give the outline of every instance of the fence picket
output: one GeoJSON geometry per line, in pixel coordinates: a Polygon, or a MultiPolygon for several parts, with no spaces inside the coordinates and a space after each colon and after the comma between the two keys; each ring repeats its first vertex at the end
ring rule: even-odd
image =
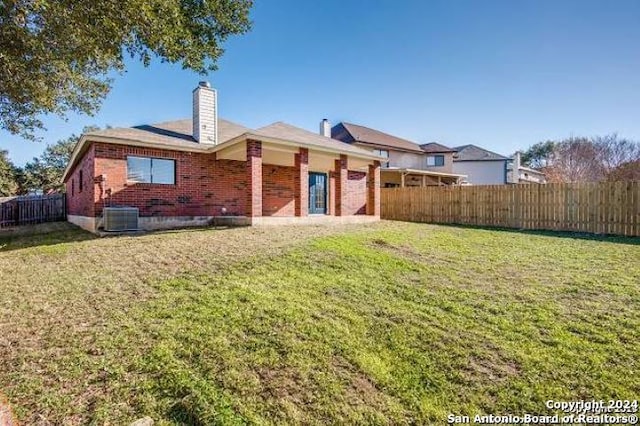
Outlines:
{"type": "Polygon", "coordinates": [[[66,220],[66,199],[64,194],[54,194],[43,196],[32,196],[10,197],[0,198],[0,228],[41,223],[45,222],[60,221],[66,220]]]}
{"type": "MultiPolygon", "coordinates": [[[[538,229],[640,236],[640,182],[603,182],[598,183],[549,184],[543,185],[481,186],[388,188],[381,189],[381,215],[386,219],[434,223],[445,223],[508,227],[522,229],[538,229]]],[[[6,219],[8,210],[2,204],[2,224],[6,219]]],[[[50,205],[45,208],[45,214],[50,205]]]]}

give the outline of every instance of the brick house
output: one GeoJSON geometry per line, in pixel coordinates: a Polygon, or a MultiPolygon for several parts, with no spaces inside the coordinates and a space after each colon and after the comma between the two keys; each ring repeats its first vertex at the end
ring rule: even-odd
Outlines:
{"type": "Polygon", "coordinates": [[[68,221],[93,232],[102,227],[103,210],[107,207],[136,207],[139,212],[139,229],[156,229],[222,223],[252,225],[307,223],[348,223],[380,220],[380,156],[366,150],[280,122],[255,130],[217,118],[217,92],[203,81],[193,92],[193,118],[130,128],[113,128],[83,134],[74,150],[63,177],[67,193],[68,221]]]}

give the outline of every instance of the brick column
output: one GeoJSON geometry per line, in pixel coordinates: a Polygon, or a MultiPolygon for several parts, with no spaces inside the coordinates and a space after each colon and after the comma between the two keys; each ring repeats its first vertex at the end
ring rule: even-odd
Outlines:
{"type": "Polygon", "coordinates": [[[345,215],[347,184],[347,155],[340,155],[340,159],[335,161],[335,216],[341,216],[345,215]]]}
{"type": "Polygon", "coordinates": [[[328,175],[329,182],[328,189],[328,214],[332,216],[336,216],[335,207],[336,194],[335,187],[335,171],[330,171],[328,175]]]}
{"type": "Polygon", "coordinates": [[[246,145],[246,172],[247,186],[246,217],[262,217],[262,148],[261,141],[247,140],[246,145]]]}
{"type": "Polygon", "coordinates": [[[298,153],[295,154],[294,163],[295,161],[295,190],[294,194],[295,202],[295,216],[308,216],[309,196],[308,167],[308,149],[304,148],[300,148],[298,153]]]}
{"type": "Polygon", "coordinates": [[[367,203],[366,205],[367,215],[380,216],[380,162],[375,160],[373,165],[369,165],[367,176],[367,203]]]}

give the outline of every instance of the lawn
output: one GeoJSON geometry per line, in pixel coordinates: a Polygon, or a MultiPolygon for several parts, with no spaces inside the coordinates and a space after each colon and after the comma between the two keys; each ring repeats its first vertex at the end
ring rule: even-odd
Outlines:
{"type": "Polygon", "coordinates": [[[362,226],[212,229],[179,231],[99,239],[78,230],[0,241],[0,394],[4,394],[18,418],[26,424],[125,424],[148,414],[159,424],[300,424],[353,423],[368,424],[444,424],[448,414],[550,413],[543,404],[548,400],[637,398],[640,393],[640,240],[618,238],[583,238],[567,234],[531,233],[386,222],[362,226]]]}

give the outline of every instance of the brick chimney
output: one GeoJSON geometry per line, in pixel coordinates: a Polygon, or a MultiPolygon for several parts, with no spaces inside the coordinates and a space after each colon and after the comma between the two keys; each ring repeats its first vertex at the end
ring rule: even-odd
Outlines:
{"type": "Polygon", "coordinates": [[[201,81],[198,86],[193,92],[193,137],[197,142],[205,144],[217,144],[217,138],[218,134],[217,129],[218,120],[217,107],[217,94],[216,90],[211,88],[210,83],[205,81],[201,81]]]}
{"type": "Polygon", "coordinates": [[[331,138],[331,126],[329,120],[325,118],[320,123],[320,135],[331,138]]]}

